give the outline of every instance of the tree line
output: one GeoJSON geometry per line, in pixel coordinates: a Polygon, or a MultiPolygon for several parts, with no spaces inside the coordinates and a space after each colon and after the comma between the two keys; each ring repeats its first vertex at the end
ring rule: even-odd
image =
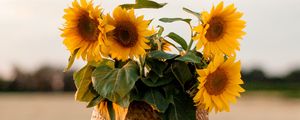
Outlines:
{"type": "Polygon", "coordinates": [[[263,70],[259,69],[253,69],[253,70],[246,72],[243,71],[242,74],[242,78],[245,82],[245,83],[244,87],[248,90],[287,90],[291,91],[300,90],[300,69],[296,69],[284,76],[274,77],[267,76],[263,70]]]}
{"type": "MultiPolygon", "coordinates": [[[[68,72],[63,72],[63,69],[48,66],[44,66],[32,73],[28,73],[21,70],[17,68],[14,69],[14,77],[10,80],[4,80],[0,75],[0,91],[14,91],[21,92],[42,91],[46,92],[55,91],[73,91],[76,89],[73,80],[73,71],[72,70],[68,72]]],[[[279,77],[271,77],[267,76],[263,70],[259,69],[255,69],[248,71],[242,71],[242,78],[246,83],[242,86],[246,89],[251,91],[252,90],[300,90],[300,69],[295,70],[289,73],[288,75],[279,77]]]]}
{"type": "Polygon", "coordinates": [[[73,91],[76,89],[73,80],[73,71],[72,70],[68,72],[63,72],[63,69],[49,66],[44,66],[32,73],[25,72],[19,69],[20,68],[15,68],[13,72],[14,76],[12,79],[8,80],[4,80],[0,78],[0,91],[15,91],[21,92],[42,91],[46,92],[55,91],[73,91]]]}

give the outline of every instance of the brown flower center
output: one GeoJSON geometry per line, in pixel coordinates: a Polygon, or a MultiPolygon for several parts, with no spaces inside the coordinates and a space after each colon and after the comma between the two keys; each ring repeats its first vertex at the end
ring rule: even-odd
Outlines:
{"type": "Polygon", "coordinates": [[[224,91],[227,84],[228,80],[226,73],[222,70],[221,69],[217,69],[216,71],[212,73],[207,76],[207,80],[205,84],[204,85],[204,86],[209,94],[212,95],[218,95],[222,93],[224,92],[222,91],[224,91]]]}
{"type": "Polygon", "coordinates": [[[219,18],[212,18],[209,22],[208,24],[210,25],[205,36],[208,40],[208,41],[212,41],[211,42],[219,40],[219,38],[223,36],[224,31],[224,27],[223,20],[219,18]]]}
{"type": "Polygon", "coordinates": [[[98,28],[99,23],[96,19],[92,19],[89,17],[89,13],[85,12],[87,13],[85,13],[79,18],[78,27],[77,25],[79,33],[84,40],[91,41],[96,41],[98,38],[99,32],[100,32],[98,28]]]}
{"type": "Polygon", "coordinates": [[[138,40],[138,36],[137,29],[134,24],[128,21],[124,21],[117,23],[116,27],[113,32],[113,34],[116,40],[124,47],[132,47],[136,44],[138,40]]]}

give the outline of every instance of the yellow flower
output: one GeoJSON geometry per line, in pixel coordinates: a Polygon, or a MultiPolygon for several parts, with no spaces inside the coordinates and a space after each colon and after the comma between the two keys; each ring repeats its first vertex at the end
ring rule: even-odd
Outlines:
{"type": "Polygon", "coordinates": [[[112,58],[116,58],[116,59],[125,61],[126,59],[137,57],[146,53],[145,49],[150,49],[149,45],[147,45],[148,40],[144,37],[150,36],[154,32],[148,29],[148,24],[151,22],[148,20],[144,20],[143,16],[136,17],[133,9],[127,10],[120,7],[118,7],[114,9],[113,13],[113,17],[112,17],[108,14],[107,16],[108,24],[113,26],[116,28],[107,34],[107,39],[109,40],[104,41],[103,45],[104,43],[103,51],[109,52],[107,53],[110,54],[112,58]]]}
{"type": "Polygon", "coordinates": [[[98,36],[99,43],[101,47],[101,50],[100,50],[102,54],[102,56],[103,56],[107,57],[109,52],[104,43],[106,40],[107,42],[107,33],[108,33],[115,29],[115,27],[111,25],[108,24],[107,18],[104,14],[103,17],[102,15],[103,19],[98,19],[100,24],[99,23],[99,27],[98,27],[100,31],[99,38],[98,36]]]}
{"type": "Polygon", "coordinates": [[[205,12],[207,11],[201,13],[202,24],[199,24],[196,28],[195,26],[194,31],[198,33],[193,39],[198,41],[197,45],[197,49],[202,49],[200,48],[204,47],[203,52],[206,57],[223,54],[230,56],[234,55],[235,54],[235,50],[239,50],[239,43],[238,39],[242,38],[242,37],[246,33],[242,31],[245,26],[246,22],[240,19],[242,17],[243,13],[239,12],[236,11],[236,9],[233,4],[230,5],[225,8],[223,8],[223,2],[220,2],[217,7],[213,7],[210,12],[211,13],[205,12]]]}
{"type": "Polygon", "coordinates": [[[234,62],[235,59],[232,57],[228,59],[224,62],[224,57],[218,56],[216,56],[211,62],[206,69],[196,70],[199,75],[198,80],[201,83],[198,87],[199,91],[198,91],[193,99],[197,106],[205,109],[211,112],[213,108],[214,108],[216,112],[220,112],[224,110],[229,111],[230,110],[229,106],[229,102],[235,103],[236,101],[236,97],[240,97],[240,93],[246,91],[239,85],[244,83],[241,79],[240,68],[240,62],[234,62]]]}
{"type": "Polygon", "coordinates": [[[170,53],[171,49],[170,47],[173,46],[167,41],[163,39],[162,42],[162,50],[165,51],[169,51],[170,53]]]}
{"type": "Polygon", "coordinates": [[[76,0],[72,3],[72,7],[65,9],[65,13],[64,18],[66,21],[65,26],[62,30],[63,32],[61,36],[65,39],[64,40],[63,42],[67,48],[71,53],[72,55],[78,48],[78,51],[76,57],[78,58],[82,57],[83,60],[94,61],[102,60],[101,59],[100,46],[98,38],[99,39],[105,39],[105,33],[112,29],[112,28],[102,23],[105,23],[105,21],[101,19],[101,8],[98,7],[100,6],[94,7],[92,1],[88,2],[85,0],[80,0],[80,4],[76,0]]]}

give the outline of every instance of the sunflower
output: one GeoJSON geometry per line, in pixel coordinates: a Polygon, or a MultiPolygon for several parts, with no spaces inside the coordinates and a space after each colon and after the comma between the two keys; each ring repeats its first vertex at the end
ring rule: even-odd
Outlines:
{"type": "Polygon", "coordinates": [[[76,51],[78,50],[76,57],[78,58],[82,57],[83,60],[93,61],[92,60],[96,61],[101,60],[100,46],[99,41],[100,38],[105,39],[105,32],[107,32],[113,28],[103,24],[105,21],[101,19],[101,8],[98,7],[100,6],[94,7],[92,1],[88,2],[85,0],[80,0],[80,4],[76,0],[72,3],[72,7],[65,9],[65,15],[63,16],[66,21],[65,26],[62,30],[63,32],[61,36],[65,39],[64,40],[63,42],[67,48],[71,53],[72,54],[76,51]]]}
{"type": "Polygon", "coordinates": [[[193,99],[197,106],[201,107],[210,112],[211,112],[214,107],[216,112],[220,112],[224,110],[229,112],[229,102],[235,103],[236,101],[236,97],[240,97],[240,93],[246,91],[239,85],[244,83],[241,79],[240,68],[240,62],[235,62],[234,64],[235,59],[232,57],[228,59],[224,62],[224,57],[218,56],[216,56],[211,62],[206,69],[196,70],[199,75],[198,80],[201,83],[198,87],[199,91],[198,91],[193,99]]]}
{"type": "Polygon", "coordinates": [[[108,24],[114,26],[114,30],[113,30],[107,34],[107,40],[103,42],[104,46],[103,49],[108,52],[111,56],[111,57],[116,59],[125,61],[129,58],[132,58],[137,57],[146,53],[145,49],[149,49],[151,47],[147,44],[148,40],[145,37],[152,35],[154,33],[153,31],[148,29],[148,24],[151,22],[148,20],[144,20],[143,16],[136,17],[133,9],[127,10],[120,7],[116,7],[113,12],[113,16],[107,15],[108,24]]]}
{"type": "Polygon", "coordinates": [[[206,57],[222,54],[224,54],[230,56],[235,54],[235,50],[239,50],[239,43],[238,39],[240,39],[244,34],[245,36],[245,32],[243,32],[243,28],[245,28],[245,21],[241,20],[240,18],[242,17],[243,13],[239,12],[236,11],[236,9],[233,4],[230,5],[225,8],[223,8],[223,2],[222,2],[217,5],[217,7],[213,7],[210,12],[211,13],[205,12],[207,11],[201,13],[201,22],[203,23],[194,28],[194,32],[198,33],[194,38],[194,40],[199,40],[197,44],[197,49],[204,47],[203,52],[206,57]]]}

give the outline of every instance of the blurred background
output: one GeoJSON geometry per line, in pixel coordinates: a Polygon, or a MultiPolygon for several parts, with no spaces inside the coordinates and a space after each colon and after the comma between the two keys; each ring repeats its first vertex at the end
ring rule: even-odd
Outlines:
{"type": "MultiPolygon", "coordinates": [[[[70,72],[62,72],[67,62],[69,54],[62,42],[64,40],[60,37],[61,31],[58,29],[63,27],[63,10],[71,5],[72,0],[0,0],[0,120],[85,120],[90,119],[92,109],[85,108],[86,104],[74,101],[74,93],[75,89],[72,78],[72,73],[86,63],[78,59],[70,72]]],[[[247,91],[239,100],[237,104],[231,105],[231,112],[213,113],[209,116],[211,120],[264,120],[268,119],[277,120],[300,120],[300,49],[299,45],[300,31],[300,13],[299,0],[259,0],[254,1],[236,0],[225,0],[226,5],[234,3],[239,11],[244,12],[243,19],[247,21],[247,26],[244,30],[248,33],[241,42],[241,51],[237,54],[243,65],[242,77],[245,82],[243,86],[247,91]]],[[[148,19],[155,18],[151,26],[156,26],[159,24],[165,27],[165,35],[172,31],[179,34],[189,41],[189,29],[184,23],[178,22],[171,25],[158,22],[159,17],[181,17],[185,18],[189,17],[194,19],[193,25],[197,25],[196,17],[184,12],[179,8],[186,7],[196,11],[210,10],[212,4],[217,4],[221,0],[214,0],[210,1],[204,0],[154,0],[158,2],[168,2],[169,4],[163,8],[158,10],[137,10],[136,15],[144,15],[148,19]]],[[[133,3],[135,0],[94,0],[96,4],[101,4],[105,13],[109,13],[118,5],[122,3],[133,3]]]]}

